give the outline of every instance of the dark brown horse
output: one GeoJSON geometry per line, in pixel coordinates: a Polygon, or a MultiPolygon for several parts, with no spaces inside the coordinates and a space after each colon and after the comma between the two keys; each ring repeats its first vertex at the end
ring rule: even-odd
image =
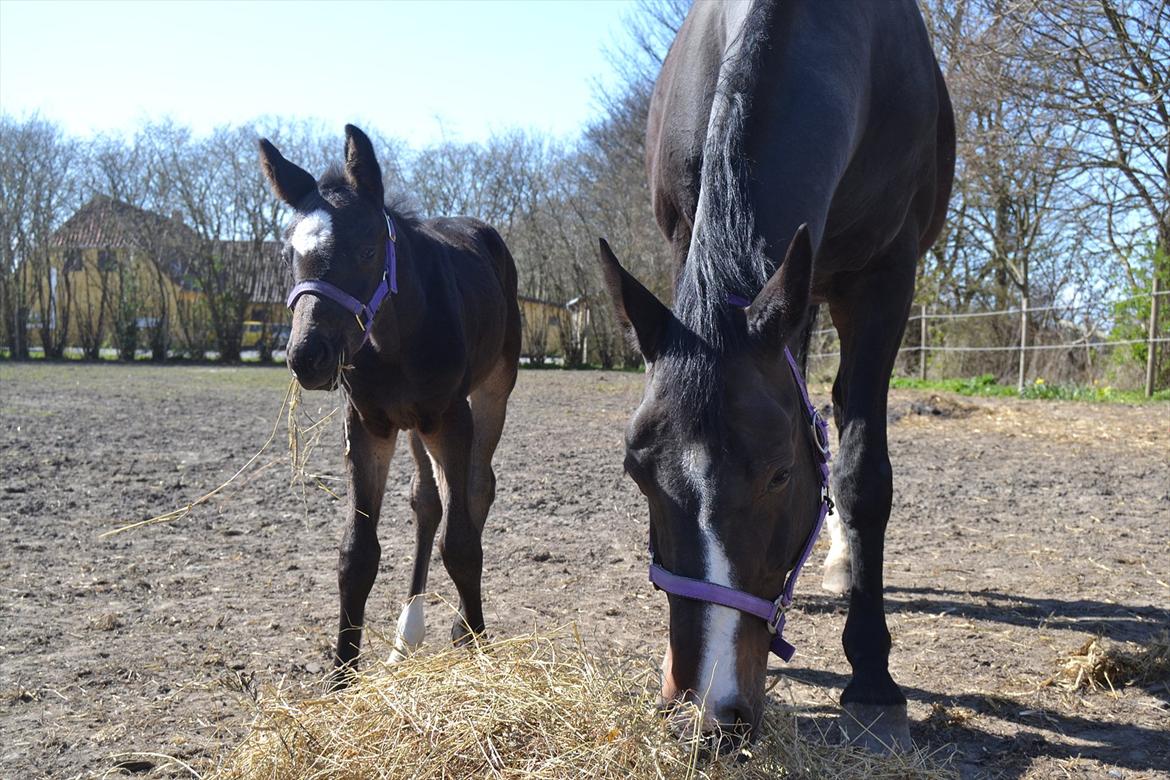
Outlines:
{"type": "Polygon", "coordinates": [[[735,593],[783,612],[782,590],[810,541],[822,505],[816,423],[807,416],[800,373],[817,304],[827,303],[843,347],[832,397],[841,450],[833,469],[835,496],[848,543],[847,570],[829,573],[849,585],[849,612],[842,642],[854,676],[842,695],[845,732],[875,749],[903,746],[910,740],[904,696],[887,669],[890,641],[883,608],[883,540],[893,494],[885,424],[888,382],[913,298],[916,263],[941,230],[953,176],[954,130],[949,99],[914,0],[833,4],[820,0],[747,0],[723,3],[695,3],[671,47],[652,95],[647,140],[647,161],[656,218],[677,260],[676,295],[671,311],[623,269],[603,241],[601,263],[616,306],[648,362],[646,392],[628,427],[626,466],[649,502],[652,544],[658,569],[689,585],[669,590],[670,632],[663,677],[662,699],[700,701],[709,726],[749,733],[761,719],[768,651],[777,646],[776,620],[717,600],[710,594],[735,593]]]}
{"type": "Polygon", "coordinates": [[[338,684],[359,652],[366,601],[377,573],[380,551],[376,531],[389,467],[399,431],[408,431],[415,467],[411,503],[415,513],[417,544],[408,600],[399,619],[395,655],[406,654],[424,639],[423,603],[414,597],[425,591],[432,546],[441,520],[444,525],[440,546],[445,565],[459,592],[461,615],[452,628],[456,643],[485,629],[481,602],[482,530],[496,490],[491,462],[504,425],[508,398],[516,380],[521,339],[515,263],[501,238],[492,227],[471,218],[442,218],[420,222],[385,206],[381,170],[367,135],[347,125],[345,170],[328,172],[320,181],[284,158],[266,139],[260,142],[262,168],[275,192],[296,214],[285,235],[284,248],[297,282],[288,304],[294,308],[287,363],[305,390],[342,387],[345,399],[345,457],[349,481],[348,520],[339,549],[340,625],[336,651],[338,684]]]}

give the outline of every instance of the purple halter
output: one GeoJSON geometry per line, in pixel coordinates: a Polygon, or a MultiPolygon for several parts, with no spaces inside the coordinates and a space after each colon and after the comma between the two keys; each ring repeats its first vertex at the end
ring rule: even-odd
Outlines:
{"type": "MultiPolygon", "coordinates": [[[[673,574],[652,561],[649,571],[650,581],[658,588],[669,594],[693,600],[707,602],[735,609],[764,620],[773,636],[769,650],[785,661],[790,661],[795,652],[795,647],[783,638],[787,612],[792,603],[796,581],[811,553],[832,504],[829,494],[829,461],[831,457],[828,424],[810,401],[805,381],[789,349],[785,347],[784,354],[800,392],[809,422],[812,426],[816,443],[815,454],[821,485],[821,503],[817,522],[808,538],[796,563],[787,576],[781,594],[772,601],[738,590],[714,583],[673,574]]],[[[729,296],[729,304],[744,307],[751,303],[738,296],[729,296]]]]}
{"type": "Polygon", "coordinates": [[[363,303],[337,286],[320,279],[305,280],[294,286],[287,297],[286,306],[292,310],[298,298],[305,294],[315,294],[339,304],[354,315],[364,335],[360,350],[369,340],[373,321],[381,304],[391,294],[397,294],[396,236],[390,215],[385,215],[388,234],[383,274],[379,285],[368,302],[363,303]]]}

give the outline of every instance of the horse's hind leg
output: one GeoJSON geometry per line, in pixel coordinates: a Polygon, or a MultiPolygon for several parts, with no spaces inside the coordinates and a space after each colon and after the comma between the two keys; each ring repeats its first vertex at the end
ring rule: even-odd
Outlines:
{"type": "Polygon", "coordinates": [[[346,464],[349,481],[349,504],[347,521],[339,548],[339,562],[338,575],[340,602],[339,630],[335,657],[334,688],[344,686],[353,662],[360,650],[365,605],[377,574],[380,557],[380,547],[376,533],[389,465],[395,450],[397,430],[374,433],[366,428],[352,407],[347,407],[345,426],[346,444],[346,464]]]}
{"type": "Polygon", "coordinates": [[[883,590],[884,536],[892,503],[892,471],[888,453],[886,418],[888,384],[913,294],[916,243],[908,240],[872,268],[849,281],[840,298],[832,301],[832,315],[842,340],[842,357],[833,391],[835,411],[842,446],[833,468],[837,509],[848,533],[850,558],[849,611],[842,639],[854,676],[842,694],[843,730],[850,739],[876,751],[909,747],[909,732],[905,697],[889,673],[888,662],[891,640],[884,613],[883,590]]]}
{"type": "MultiPolygon", "coordinates": [[[[499,442],[505,422],[508,399],[516,380],[517,364],[503,359],[493,371],[470,395],[470,405],[474,427],[469,463],[469,475],[467,491],[470,521],[479,547],[488,513],[495,497],[496,478],[492,466],[492,459],[499,442]]],[[[457,644],[467,641],[469,630],[479,633],[483,630],[482,611],[480,600],[480,582],[482,575],[482,565],[475,568],[463,565],[460,554],[452,548],[454,538],[445,534],[444,561],[459,590],[463,609],[463,616],[452,626],[452,640],[457,644]],[[478,623],[474,622],[476,614],[480,616],[478,623]]]]}
{"type": "Polygon", "coordinates": [[[431,556],[436,532],[442,517],[442,504],[436,483],[431,461],[424,444],[417,433],[412,431],[410,435],[410,447],[415,466],[415,473],[411,486],[411,505],[414,511],[416,523],[416,543],[414,564],[408,600],[398,618],[395,645],[390,658],[391,662],[399,661],[422,644],[425,634],[424,605],[420,595],[426,590],[431,556]]]}

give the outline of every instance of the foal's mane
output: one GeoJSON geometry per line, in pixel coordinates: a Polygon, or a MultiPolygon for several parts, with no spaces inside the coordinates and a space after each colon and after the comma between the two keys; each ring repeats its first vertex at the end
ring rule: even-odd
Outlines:
{"type": "Polygon", "coordinates": [[[771,0],[758,0],[750,9],[739,34],[740,43],[722,62],[704,146],[699,201],[690,252],[678,276],[674,309],[678,324],[669,331],[663,357],[677,383],[672,384],[686,411],[692,412],[700,425],[718,410],[720,365],[724,351],[743,340],[742,325],[736,326],[728,299],[731,294],[751,301],[768,280],[772,270],[756,232],[749,191],[747,166],[743,165],[753,89],[761,80],[775,3],[771,0]]]}
{"type": "MultiPolygon", "coordinates": [[[[383,206],[392,216],[397,227],[415,228],[421,221],[410,198],[405,193],[387,191],[383,206]]],[[[342,168],[335,164],[327,168],[318,181],[318,191],[329,201],[329,195],[351,190],[353,185],[348,181],[342,168]]]]}

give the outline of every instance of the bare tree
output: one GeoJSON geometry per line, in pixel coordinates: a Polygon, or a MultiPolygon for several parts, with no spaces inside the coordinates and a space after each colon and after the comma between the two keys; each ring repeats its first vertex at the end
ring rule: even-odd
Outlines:
{"type": "Polygon", "coordinates": [[[0,232],[3,239],[3,300],[6,321],[10,324],[10,345],[15,356],[27,355],[27,322],[30,315],[36,318],[41,344],[46,357],[62,357],[69,335],[72,292],[69,276],[54,265],[49,239],[54,231],[77,205],[80,188],[82,157],[79,145],[54,124],[34,117],[23,121],[3,117],[0,121],[0,232]]]}

